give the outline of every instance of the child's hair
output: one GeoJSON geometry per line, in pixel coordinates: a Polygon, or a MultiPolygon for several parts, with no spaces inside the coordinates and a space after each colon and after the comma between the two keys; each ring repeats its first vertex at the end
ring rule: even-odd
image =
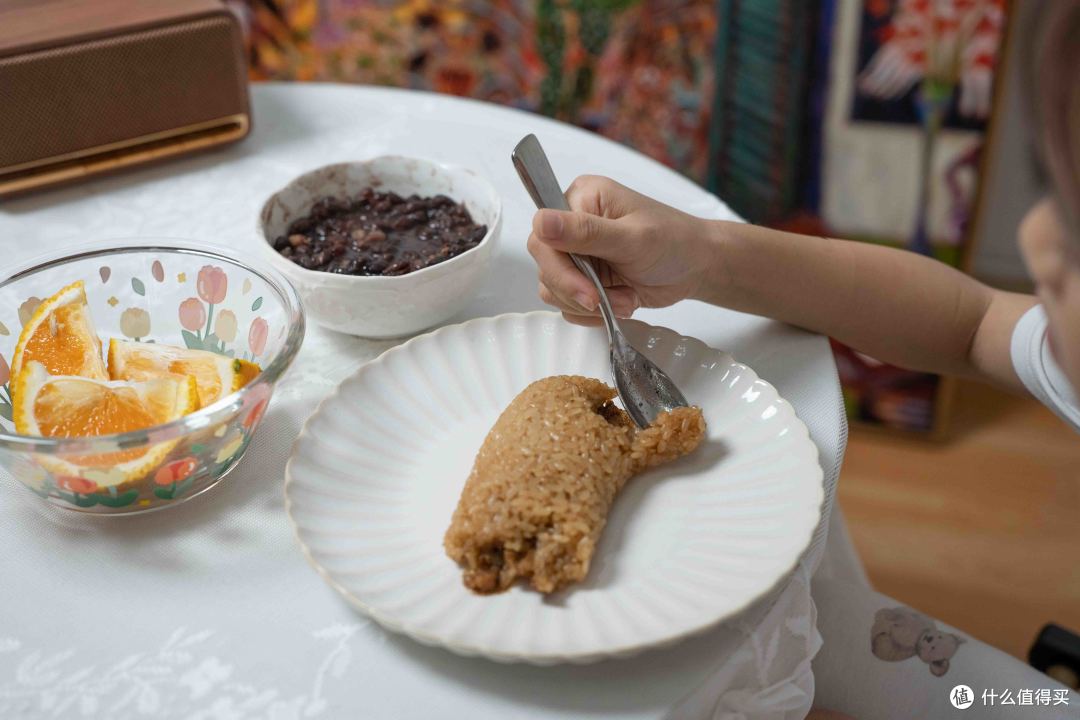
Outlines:
{"type": "Polygon", "coordinates": [[[1031,93],[1036,132],[1037,151],[1052,183],[1054,195],[1070,234],[1080,244],[1080,76],[1080,0],[1043,0],[1031,3],[1032,23],[1024,28],[1023,55],[1025,63],[1023,78],[1031,93]]]}

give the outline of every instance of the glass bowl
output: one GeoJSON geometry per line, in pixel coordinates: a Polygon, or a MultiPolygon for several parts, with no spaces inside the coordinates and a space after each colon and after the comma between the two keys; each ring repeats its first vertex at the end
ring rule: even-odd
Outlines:
{"type": "Polygon", "coordinates": [[[9,474],[53,506],[100,514],[125,514],[154,510],[184,501],[212,487],[239,463],[259,425],[277,382],[300,350],[305,328],[302,306],[293,287],[273,269],[231,258],[207,247],[154,238],[84,247],[60,256],[40,259],[0,283],[0,474],[9,474]],[[22,326],[40,301],[79,279],[83,281],[94,325],[106,348],[111,337],[201,349],[258,363],[263,370],[242,389],[176,421],[136,431],[88,438],[43,438],[15,434],[12,421],[10,363],[22,326]],[[162,455],[164,459],[140,477],[126,477],[114,465],[140,454],[162,455]],[[73,460],[84,469],[76,476],[63,473],[73,460]]]}

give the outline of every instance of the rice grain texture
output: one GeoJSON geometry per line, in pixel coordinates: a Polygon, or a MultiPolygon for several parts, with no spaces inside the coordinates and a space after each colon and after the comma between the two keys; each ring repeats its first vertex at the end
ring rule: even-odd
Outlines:
{"type": "Polygon", "coordinates": [[[479,594],[502,592],[520,578],[528,579],[534,589],[549,594],[585,577],[615,496],[630,477],[646,468],[666,462],[695,450],[705,435],[705,422],[699,407],[680,408],[661,415],[651,427],[638,431],[626,413],[612,403],[617,391],[597,380],[579,376],[555,376],[536,381],[523,390],[504,410],[484,440],[444,538],[446,553],[463,567],[463,584],[479,594]]]}

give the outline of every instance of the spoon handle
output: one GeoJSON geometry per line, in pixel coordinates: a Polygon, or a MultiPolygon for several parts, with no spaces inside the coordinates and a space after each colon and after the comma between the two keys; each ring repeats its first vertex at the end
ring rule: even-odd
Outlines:
{"type": "MultiPolygon", "coordinates": [[[[569,211],[570,208],[554,174],[547,156],[535,135],[529,134],[518,143],[512,154],[512,161],[524,185],[538,208],[569,211]]],[[[612,344],[621,346],[623,336],[618,326],[606,292],[590,259],[573,253],[569,253],[571,259],[580,271],[587,276],[599,292],[600,308],[604,324],[612,344]]]]}

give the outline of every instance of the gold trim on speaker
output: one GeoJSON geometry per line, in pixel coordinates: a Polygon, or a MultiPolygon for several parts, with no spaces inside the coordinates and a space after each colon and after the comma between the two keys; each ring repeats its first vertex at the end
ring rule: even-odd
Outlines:
{"type": "Polygon", "coordinates": [[[212,147],[241,139],[248,133],[249,119],[246,114],[236,114],[225,117],[149,134],[117,142],[7,167],[0,169],[0,197],[73,180],[126,167],[212,147]]]}

